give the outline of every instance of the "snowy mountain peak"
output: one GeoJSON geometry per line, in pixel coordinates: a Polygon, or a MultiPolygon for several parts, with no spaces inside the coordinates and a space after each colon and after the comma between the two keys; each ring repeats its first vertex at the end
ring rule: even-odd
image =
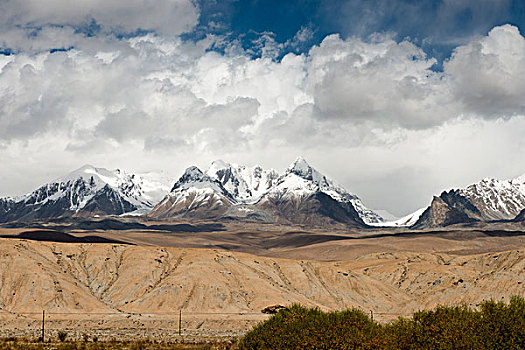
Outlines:
{"type": "Polygon", "coordinates": [[[314,172],[315,171],[302,156],[300,156],[295,159],[295,161],[287,168],[286,173],[293,173],[297,175],[306,179],[311,179],[313,171],[314,172]]]}
{"type": "Polygon", "coordinates": [[[106,184],[114,188],[120,187],[122,185],[128,188],[134,184],[135,174],[128,174],[125,172],[118,169],[112,171],[104,168],[98,168],[91,165],[85,165],[70,173],[53,181],[53,183],[66,183],[70,181],[73,182],[82,179],[91,183],[91,185],[101,188],[106,184]]]}
{"type": "Polygon", "coordinates": [[[181,179],[185,178],[190,179],[199,179],[205,176],[204,174],[198,167],[194,166],[191,166],[187,168],[181,178],[181,179]]]}
{"type": "Polygon", "coordinates": [[[179,188],[189,186],[195,183],[214,182],[210,178],[201,171],[198,167],[194,166],[189,166],[183,174],[174,185],[171,191],[173,191],[179,188]]]}
{"type": "MultiPolygon", "coordinates": [[[[74,185],[80,183],[85,183],[87,188],[89,188],[91,193],[95,193],[101,190],[107,186],[117,192],[122,198],[130,203],[139,210],[146,211],[151,208],[168,192],[169,188],[167,179],[159,174],[151,173],[140,175],[126,172],[120,169],[112,170],[93,166],[88,164],[77,169],[67,175],[56,180],[52,183],[67,184],[74,185]]],[[[79,208],[83,208],[81,204],[79,208]]]]}
{"type": "Polygon", "coordinates": [[[346,191],[345,189],[326,177],[310,165],[303,157],[299,156],[287,169],[283,175],[277,180],[276,185],[269,192],[269,196],[280,197],[284,198],[310,195],[317,192],[321,192],[342,203],[351,203],[364,222],[369,223],[374,223],[383,222],[384,220],[381,216],[366,207],[357,196],[346,191]]]}
{"type": "Polygon", "coordinates": [[[274,184],[279,175],[273,169],[265,170],[258,165],[251,167],[227,163],[228,162],[220,161],[214,161],[206,172],[207,175],[221,183],[237,202],[242,203],[254,203],[258,201],[262,195],[268,191],[274,184]]]}
{"type": "Polygon", "coordinates": [[[57,182],[61,182],[71,180],[75,180],[81,177],[88,177],[88,178],[92,175],[98,173],[97,168],[91,165],[87,164],[71,172],[70,173],[55,180],[57,182]]]}
{"type": "Polygon", "coordinates": [[[523,174],[515,178],[510,180],[513,184],[525,184],[525,174],[523,174]]]}
{"type": "Polygon", "coordinates": [[[480,181],[460,190],[460,194],[469,199],[481,212],[486,219],[494,220],[514,218],[525,206],[525,177],[521,176],[514,179],[506,180],[500,180],[493,178],[485,178],[480,181]]]}
{"type": "Polygon", "coordinates": [[[219,160],[212,161],[210,168],[210,169],[214,168],[215,169],[219,169],[226,168],[231,166],[233,165],[222,160],[218,159],[219,160]]]}
{"type": "Polygon", "coordinates": [[[295,171],[299,172],[308,171],[311,167],[308,163],[304,157],[300,156],[299,155],[289,167],[288,169],[291,171],[295,171]]]}
{"type": "Polygon", "coordinates": [[[328,188],[334,186],[327,178],[318,171],[311,166],[301,155],[286,169],[285,176],[289,174],[294,174],[302,178],[311,182],[315,185],[321,188],[328,188]]]}
{"type": "Polygon", "coordinates": [[[225,189],[219,181],[209,176],[203,172],[196,166],[190,166],[185,170],[184,174],[180,177],[171,190],[171,193],[178,192],[190,189],[193,190],[211,190],[227,197],[231,199],[231,195],[225,189]]]}
{"type": "Polygon", "coordinates": [[[14,199],[11,210],[0,212],[0,221],[24,219],[32,219],[76,215],[89,215],[95,213],[99,214],[118,215],[131,212],[140,213],[149,212],[154,205],[166,194],[169,188],[163,178],[153,173],[141,175],[129,174],[119,169],[111,171],[104,168],[98,168],[91,165],[85,165],[72,172],[40,187],[32,192],[14,199]]]}

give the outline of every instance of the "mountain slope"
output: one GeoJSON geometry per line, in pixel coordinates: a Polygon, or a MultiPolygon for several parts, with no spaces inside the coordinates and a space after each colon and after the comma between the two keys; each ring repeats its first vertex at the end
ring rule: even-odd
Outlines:
{"type": "Polygon", "coordinates": [[[364,206],[357,196],[349,193],[310,166],[303,158],[298,157],[280,177],[274,170],[265,170],[258,166],[252,167],[241,166],[218,161],[213,162],[205,174],[196,167],[189,167],[174,186],[171,192],[150,212],[150,217],[164,219],[183,217],[208,219],[254,220],[260,222],[276,222],[306,225],[323,226],[335,224],[356,227],[365,227],[367,222],[378,222],[382,220],[380,216],[364,206]]]}
{"type": "Polygon", "coordinates": [[[272,187],[279,176],[277,172],[272,169],[268,170],[264,170],[260,166],[248,167],[240,165],[230,164],[219,160],[212,162],[210,167],[206,172],[207,175],[219,181],[223,186],[232,196],[238,202],[252,204],[258,201],[262,195],[268,191],[272,187]]]}
{"type": "Polygon", "coordinates": [[[438,197],[435,196],[431,204],[419,219],[414,226],[416,228],[437,227],[460,223],[465,223],[477,221],[508,220],[514,219],[525,207],[525,176],[521,176],[517,178],[508,180],[501,180],[490,178],[486,178],[463,189],[452,190],[448,192],[444,192],[438,197]]]}
{"type": "Polygon", "coordinates": [[[361,219],[366,223],[378,223],[384,221],[380,215],[373,211],[367,208],[357,196],[348,192],[342,187],[337,184],[320,173],[308,164],[304,158],[298,157],[294,162],[287,170],[285,174],[289,172],[310,181],[319,187],[320,191],[326,194],[338,202],[343,203],[350,203],[356,211],[361,219]]]}
{"type": "Polygon", "coordinates": [[[423,213],[412,227],[415,228],[419,228],[440,227],[454,224],[474,222],[483,220],[483,216],[476,206],[475,206],[465,197],[461,195],[460,191],[456,190],[452,190],[448,192],[444,192],[438,197],[434,197],[431,204],[423,213]]]}
{"type": "Polygon", "coordinates": [[[22,221],[70,216],[119,215],[135,211],[149,211],[159,199],[159,195],[164,189],[159,183],[150,181],[146,178],[133,174],[128,174],[120,170],[110,171],[106,169],[86,165],[67,175],[42,186],[29,194],[14,198],[0,198],[0,223],[15,220],[22,221]]]}
{"type": "Polygon", "coordinates": [[[461,194],[480,210],[482,215],[485,220],[490,220],[511,219],[515,217],[519,214],[521,210],[525,208],[525,175],[517,178],[508,180],[499,180],[491,178],[484,179],[477,183],[471,185],[464,189],[460,190],[461,194]]]}
{"type": "Polygon", "coordinates": [[[321,226],[338,223],[358,227],[367,226],[354,206],[353,201],[360,200],[335,184],[309,165],[303,158],[299,157],[290,166],[276,181],[275,185],[266,192],[257,203],[257,207],[269,211],[281,221],[297,224],[321,226]]]}
{"type": "Polygon", "coordinates": [[[167,219],[177,217],[182,217],[202,219],[212,219],[219,218],[236,202],[232,196],[222,185],[219,181],[203,173],[199,168],[193,166],[188,168],[185,172],[174,185],[170,193],[160,202],[154,207],[148,216],[158,219],[167,219]]]}

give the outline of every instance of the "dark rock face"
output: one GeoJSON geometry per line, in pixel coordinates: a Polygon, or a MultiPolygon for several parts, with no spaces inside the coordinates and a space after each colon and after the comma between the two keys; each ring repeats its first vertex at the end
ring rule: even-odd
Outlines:
{"type": "Polygon", "coordinates": [[[511,221],[516,222],[520,222],[525,223],[525,209],[524,209],[511,221]]]}
{"type": "Polygon", "coordinates": [[[268,200],[259,203],[256,206],[271,213],[275,217],[278,222],[295,224],[318,227],[337,224],[342,224],[349,227],[362,228],[367,226],[350,203],[339,202],[321,191],[305,197],[283,198],[268,197],[268,200]]]}
{"type": "Polygon", "coordinates": [[[122,198],[117,192],[107,185],[98,191],[89,199],[84,207],[77,211],[72,209],[80,204],[85,199],[86,195],[91,195],[89,185],[81,179],[71,183],[69,182],[60,184],[56,183],[44,186],[36,190],[32,194],[20,201],[16,201],[12,199],[0,199],[0,223],[15,221],[28,221],[63,217],[101,215],[118,215],[137,209],[134,205],[122,198]],[[55,195],[60,192],[60,196],[55,195]]]}
{"type": "MultiPolygon", "coordinates": [[[[236,198],[239,196],[239,192],[238,188],[240,184],[240,181],[233,175],[232,170],[231,168],[225,168],[227,169],[222,169],[218,171],[217,172],[217,176],[219,181],[223,186],[229,182],[231,182],[234,186],[234,191],[230,194],[234,197],[232,198],[236,198]]],[[[251,197],[252,194],[250,190],[247,190],[251,197]]]]}
{"type": "Polygon", "coordinates": [[[137,209],[134,205],[127,201],[108,185],[106,185],[100,190],[89,201],[75,216],[109,215],[119,215],[136,210],[137,209]]]}
{"type": "Polygon", "coordinates": [[[45,218],[54,218],[62,216],[70,216],[73,214],[69,210],[69,203],[68,199],[63,197],[53,201],[49,201],[43,204],[42,203],[32,204],[24,201],[16,202],[12,202],[7,205],[7,209],[0,212],[0,222],[19,221],[28,221],[45,218]]]}
{"type": "Polygon", "coordinates": [[[430,207],[426,209],[417,222],[412,227],[417,229],[448,226],[453,224],[473,222],[483,220],[483,216],[477,207],[472,204],[468,199],[463,196],[456,190],[452,190],[448,192],[444,192],[438,197],[434,197],[430,207]]]}
{"type": "Polygon", "coordinates": [[[156,219],[160,219],[167,220],[175,218],[198,219],[217,219],[222,217],[227,211],[232,204],[229,198],[213,192],[202,194],[191,192],[187,194],[169,195],[163,200],[155,206],[147,216],[156,219]]]}

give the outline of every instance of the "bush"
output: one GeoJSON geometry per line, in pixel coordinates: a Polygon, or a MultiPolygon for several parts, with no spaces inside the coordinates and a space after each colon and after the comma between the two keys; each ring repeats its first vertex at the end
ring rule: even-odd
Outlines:
{"type": "Polygon", "coordinates": [[[295,305],[274,315],[248,332],[240,342],[240,349],[525,349],[525,300],[522,296],[512,297],[509,305],[502,302],[487,301],[482,303],[478,312],[465,306],[446,307],[442,305],[431,311],[422,311],[414,313],[412,318],[401,318],[389,324],[380,324],[373,321],[363,312],[355,309],[344,311],[326,313],[319,310],[295,305]]]}
{"type": "Polygon", "coordinates": [[[257,326],[240,341],[240,349],[327,349],[358,348],[364,349],[373,348],[380,331],[380,326],[370,320],[366,314],[359,310],[354,309],[338,312],[325,313],[317,309],[306,308],[299,305],[295,305],[272,316],[269,320],[257,326]]]}
{"type": "Polygon", "coordinates": [[[516,296],[511,298],[509,305],[502,302],[487,301],[481,304],[481,317],[483,321],[480,326],[483,333],[487,335],[483,339],[483,345],[488,349],[525,349],[525,298],[516,296]]]}
{"type": "Polygon", "coordinates": [[[64,342],[67,337],[67,332],[63,331],[59,331],[58,333],[58,337],[61,342],[64,342]]]}
{"type": "Polygon", "coordinates": [[[385,337],[390,348],[407,349],[481,349],[481,332],[479,328],[480,318],[479,313],[471,310],[464,306],[462,307],[439,307],[432,311],[423,311],[414,313],[412,319],[402,319],[384,326],[385,332],[385,337]]]}

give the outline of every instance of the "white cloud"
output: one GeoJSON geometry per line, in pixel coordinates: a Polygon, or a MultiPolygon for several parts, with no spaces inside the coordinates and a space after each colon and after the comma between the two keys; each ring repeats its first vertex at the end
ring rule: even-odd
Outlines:
{"type": "Polygon", "coordinates": [[[451,117],[450,104],[445,85],[439,73],[434,73],[430,68],[435,63],[435,59],[427,59],[422,50],[411,43],[406,41],[398,43],[388,37],[378,37],[375,42],[368,43],[355,38],[343,40],[337,35],[326,37],[319,47],[314,47],[310,52],[308,69],[309,77],[309,87],[322,118],[353,122],[376,122],[387,128],[392,125],[410,128],[428,127],[441,124],[445,120],[451,117]]]}
{"type": "Polygon", "coordinates": [[[73,3],[66,0],[51,0],[47,1],[31,0],[5,0],[0,3],[0,23],[6,24],[10,26],[33,27],[41,27],[49,25],[63,25],[76,27],[90,24],[92,20],[109,30],[117,30],[123,32],[133,32],[139,29],[146,30],[151,30],[161,34],[176,35],[190,30],[197,24],[199,12],[195,5],[189,0],[128,0],[124,1],[116,0],[78,0],[73,3]]]}
{"type": "Polygon", "coordinates": [[[505,25],[492,29],[487,36],[479,38],[472,41],[467,45],[456,48],[450,60],[444,64],[445,72],[453,90],[452,93],[457,100],[462,103],[466,112],[474,113],[481,116],[492,118],[521,114],[525,112],[525,74],[525,38],[521,35],[516,27],[509,25],[505,25]]]}
{"type": "MultiPolygon", "coordinates": [[[[266,56],[254,59],[235,46],[223,55],[208,49],[224,38],[210,37],[198,42],[184,41],[180,37],[154,34],[120,40],[111,35],[89,37],[76,33],[69,27],[46,27],[37,33],[37,39],[27,39],[14,56],[0,58],[0,164],[8,164],[1,171],[0,194],[14,194],[29,190],[43,182],[84,163],[142,171],[166,169],[176,175],[190,164],[204,165],[215,158],[250,164],[260,162],[265,166],[282,169],[298,154],[303,154],[313,163],[375,207],[384,207],[400,214],[427,203],[430,196],[450,184],[463,185],[487,175],[514,176],[521,167],[525,173],[522,137],[525,125],[523,114],[525,43],[515,26],[503,26],[456,49],[441,73],[431,70],[435,60],[426,56],[419,47],[408,41],[397,42],[388,36],[376,36],[369,41],[332,35],[305,54],[287,54],[280,62],[266,56]],[[72,50],[51,53],[45,49],[66,42],[71,42],[72,50]],[[30,177],[32,182],[19,180],[20,176],[30,177]],[[404,193],[408,194],[401,205],[398,200],[404,193]]],[[[17,16],[21,18],[39,18],[35,13],[17,16]]]]}

